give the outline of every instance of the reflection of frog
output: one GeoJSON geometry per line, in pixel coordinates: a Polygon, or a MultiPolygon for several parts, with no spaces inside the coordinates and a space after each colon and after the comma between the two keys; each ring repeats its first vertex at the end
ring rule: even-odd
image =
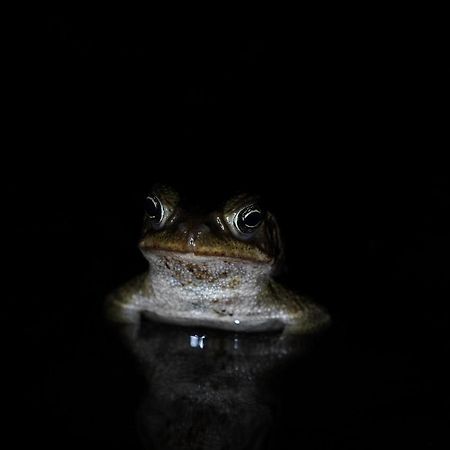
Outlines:
{"type": "Polygon", "coordinates": [[[327,313],[310,301],[293,293],[272,280],[271,276],[280,263],[282,250],[277,223],[272,215],[261,207],[256,198],[245,195],[236,196],[230,200],[219,210],[205,214],[192,214],[181,207],[178,194],[166,186],[157,186],[147,198],[143,235],[140,245],[141,251],[150,264],[149,272],[133,280],[115,292],[110,298],[109,306],[115,320],[134,321],[142,312],[154,319],[177,324],[198,325],[240,331],[286,330],[290,332],[305,332],[313,330],[329,322],[327,313]]]}
{"type": "MultiPolygon", "coordinates": [[[[302,356],[314,347],[315,337],[294,334],[284,335],[276,332],[260,333],[236,333],[228,331],[179,326],[148,321],[144,319],[136,323],[120,324],[115,328],[123,338],[127,348],[135,358],[146,385],[137,415],[143,448],[171,450],[176,449],[238,450],[267,448],[269,438],[275,442],[284,441],[284,427],[275,427],[277,415],[275,407],[280,405],[276,386],[285,386],[291,377],[284,377],[292,361],[298,367],[302,356]],[[273,436],[280,429],[281,436],[273,436]]],[[[296,386],[304,380],[300,369],[294,378],[296,386]]],[[[121,389],[128,390],[126,384],[121,389]]]]}

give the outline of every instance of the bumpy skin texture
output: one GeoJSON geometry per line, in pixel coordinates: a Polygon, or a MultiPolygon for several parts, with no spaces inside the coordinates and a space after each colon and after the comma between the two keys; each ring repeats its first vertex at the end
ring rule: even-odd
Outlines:
{"type": "Polygon", "coordinates": [[[150,265],[148,272],[127,283],[110,296],[108,304],[110,318],[117,321],[134,322],[143,314],[160,321],[185,325],[197,325],[239,331],[253,331],[284,330],[288,332],[301,333],[315,331],[328,323],[329,318],[326,312],[311,301],[299,296],[276,283],[271,277],[280,263],[283,254],[278,226],[274,217],[259,206],[258,199],[244,195],[235,196],[221,208],[208,214],[193,215],[181,207],[178,194],[167,187],[156,187],[150,197],[151,211],[146,214],[140,249],[150,265]]]}

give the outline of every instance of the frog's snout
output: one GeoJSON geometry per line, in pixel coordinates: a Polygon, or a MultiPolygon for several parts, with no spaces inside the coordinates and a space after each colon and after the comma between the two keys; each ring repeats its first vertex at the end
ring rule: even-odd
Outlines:
{"type": "Polygon", "coordinates": [[[210,233],[210,227],[204,223],[194,222],[181,222],[178,226],[178,231],[183,234],[189,249],[190,248],[195,248],[197,242],[200,237],[205,234],[210,233]]]}

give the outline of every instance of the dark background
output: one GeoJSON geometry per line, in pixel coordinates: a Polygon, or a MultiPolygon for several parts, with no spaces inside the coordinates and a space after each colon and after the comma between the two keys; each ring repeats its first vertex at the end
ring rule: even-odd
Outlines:
{"type": "Polygon", "coordinates": [[[143,197],[155,181],[169,181],[194,202],[213,202],[240,188],[261,193],[280,222],[286,244],[287,265],[283,280],[329,308],[334,321],[335,345],[308,378],[312,385],[306,398],[301,390],[285,392],[280,447],[295,448],[306,438],[311,448],[379,448],[389,444],[442,449],[449,408],[445,364],[448,353],[448,302],[449,206],[447,169],[442,156],[448,146],[448,72],[439,43],[443,40],[438,27],[431,33],[400,18],[369,21],[365,15],[357,21],[323,11],[264,18],[254,13],[235,21],[213,13],[209,21],[192,11],[189,17],[135,11],[74,11],[44,13],[14,23],[7,35],[6,50],[4,180],[6,288],[3,321],[13,362],[5,368],[12,377],[9,390],[15,439],[20,443],[41,442],[67,449],[87,443],[103,448],[132,448],[137,445],[132,411],[139,402],[140,382],[126,353],[109,343],[112,338],[102,322],[102,299],[109,291],[146,267],[136,248],[141,223],[143,197]],[[306,422],[300,404],[312,412],[306,422]]]}

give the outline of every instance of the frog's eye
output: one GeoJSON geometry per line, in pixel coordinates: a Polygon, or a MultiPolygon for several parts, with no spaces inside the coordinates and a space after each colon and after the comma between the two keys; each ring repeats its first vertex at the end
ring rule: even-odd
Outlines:
{"type": "Polygon", "coordinates": [[[163,205],[159,199],[156,195],[153,194],[146,197],[144,206],[145,212],[147,217],[154,226],[161,225],[165,213],[163,205]]]}
{"type": "Polygon", "coordinates": [[[234,220],[235,227],[243,234],[248,234],[252,233],[263,223],[265,215],[263,209],[256,205],[249,205],[238,212],[235,217],[234,220]]]}

